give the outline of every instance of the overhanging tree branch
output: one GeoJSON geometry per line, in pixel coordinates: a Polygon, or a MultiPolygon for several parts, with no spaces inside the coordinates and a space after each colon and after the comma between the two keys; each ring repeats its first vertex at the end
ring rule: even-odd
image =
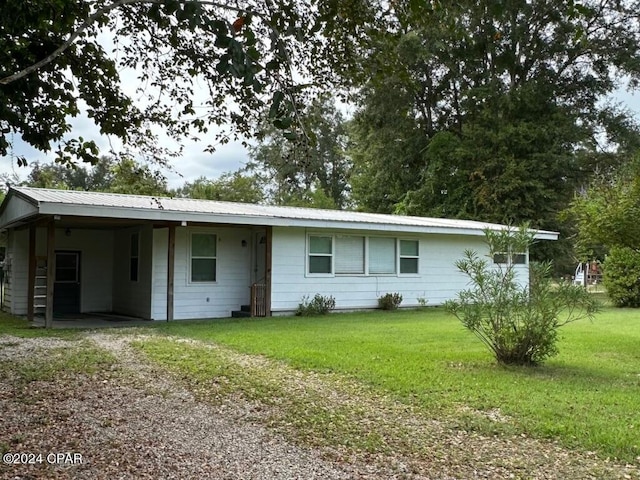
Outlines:
{"type": "MultiPolygon", "coordinates": [[[[49,64],[66,51],[74,42],[78,38],[95,22],[102,16],[107,13],[125,5],[134,4],[163,4],[165,0],[118,0],[110,4],[102,7],[95,12],[82,22],[78,28],[71,34],[67,40],[54,51],[41,60],[31,65],[16,73],[0,79],[0,85],[7,85],[24,77],[49,64]]],[[[230,5],[206,0],[179,0],[179,3],[184,4],[188,2],[200,4],[223,9],[239,13],[249,13],[248,10],[230,5]]],[[[250,13],[265,20],[265,16],[259,12],[251,11],[250,13]]],[[[266,21],[265,24],[273,30],[266,21]]]]}

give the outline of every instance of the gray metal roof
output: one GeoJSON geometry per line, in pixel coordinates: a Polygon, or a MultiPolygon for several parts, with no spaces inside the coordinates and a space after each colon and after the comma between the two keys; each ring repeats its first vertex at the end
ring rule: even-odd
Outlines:
{"type": "MultiPolygon", "coordinates": [[[[79,191],[74,191],[20,187],[12,187],[2,209],[13,192],[37,206],[40,214],[50,214],[110,217],[115,218],[147,218],[151,220],[190,221],[217,223],[299,226],[325,228],[364,229],[443,233],[482,234],[484,229],[504,229],[504,225],[465,220],[393,215],[296,207],[270,206],[205,200],[79,191]]],[[[535,235],[539,238],[556,239],[558,233],[538,230],[535,235]]]]}

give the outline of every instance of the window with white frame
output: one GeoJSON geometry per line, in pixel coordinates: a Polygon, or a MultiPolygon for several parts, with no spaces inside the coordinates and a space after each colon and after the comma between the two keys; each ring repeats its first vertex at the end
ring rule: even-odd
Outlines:
{"type": "Polygon", "coordinates": [[[419,270],[419,244],[418,240],[406,240],[400,239],[400,274],[417,274],[419,270]]]}
{"type": "Polygon", "coordinates": [[[502,252],[493,254],[493,260],[494,264],[512,264],[510,265],[526,264],[527,260],[527,256],[526,253],[511,253],[502,252]]]}
{"type": "Polygon", "coordinates": [[[365,249],[365,237],[361,236],[335,236],[335,274],[365,274],[365,269],[364,253],[365,249]]]}
{"type": "Polygon", "coordinates": [[[369,274],[375,275],[396,274],[397,270],[396,265],[396,238],[380,237],[369,237],[368,242],[369,242],[368,246],[369,274]]]}
{"type": "Polygon", "coordinates": [[[203,233],[192,233],[191,238],[191,282],[216,282],[217,253],[217,237],[215,234],[203,233]]]}
{"type": "Polygon", "coordinates": [[[321,236],[311,235],[309,238],[309,243],[308,272],[311,274],[332,274],[333,270],[332,266],[333,262],[333,236],[321,236]]]}

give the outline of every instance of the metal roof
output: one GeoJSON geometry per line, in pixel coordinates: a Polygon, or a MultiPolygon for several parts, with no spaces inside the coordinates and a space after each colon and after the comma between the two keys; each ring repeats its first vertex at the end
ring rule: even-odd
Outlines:
{"type": "MultiPolygon", "coordinates": [[[[465,220],[395,215],[281,206],[270,206],[218,201],[94,192],[46,189],[23,187],[12,187],[0,210],[4,212],[7,202],[14,193],[36,206],[41,214],[50,214],[110,217],[176,221],[193,221],[209,223],[217,223],[297,226],[327,228],[390,230],[437,233],[482,234],[484,229],[504,229],[504,225],[465,220]]],[[[557,239],[558,233],[536,230],[537,238],[557,239]]]]}

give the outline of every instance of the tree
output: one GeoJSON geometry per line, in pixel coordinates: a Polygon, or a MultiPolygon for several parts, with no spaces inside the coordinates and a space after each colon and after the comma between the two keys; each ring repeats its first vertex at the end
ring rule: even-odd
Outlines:
{"type": "Polygon", "coordinates": [[[42,164],[36,163],[24,184],[31,187],[125,193],[145,195],[168,195],[166,180],[159,171],[152,171],[148,165],[144,165],[129,159],[125,159],[117,161],[108,157],[101,157],[98,162],[89,169],[83,165],[42,164]]]}
{"type": "MultiPolygon", "coordinates": [[[[374,9],[361,0],[340,1],[242,0],[237,2],[210,0],[6,0],[2,6],[0,46],[0,154],[7,155],[14,133],[38,150],[48,151],[55,142],[59,159],[67,163],[74,157],[94,163],[99,153],[94,140],[80,137],[68,140],[64,137],[71,129],[69,119],[80,114],[82,103],[102,134],[115,137],[124,144],[123,156],[130,156],[133,149],[142,152],[145,158],[165,163],[170,152],[158,147],[156,126],[176,140],[195,134],[207,134],[211,125],[231,124],[235,134],[248,134],[264,111],[278,128],[288,130],[297,120],[295,97],[302,87],[294,82],[294,76],[312,78],[315,87],[324,84],[333,65],[349,61],[349,52],[345,49],[337,56],[342,38],[354,38],[352,30],[372,17],[374,9]],[[134,92],[123,80],[123,73],[137,76],[138,87],[134,92]],[[200,88],[207,90],[205,98],[197,98],[200,88]],[[113,49],[103,46],[108,39],[113,39],[113,49]]],[[[226,134],[221,134],[221,141],[228,141],[226,134]]]]}
{"type": "Polygon", "coordinates": [[[258,204],[263,202],[265,198],[261,180],[257,175],[246,175],[240,171],[224,173],[219,179],[211,180],[201,177],[192,182],[188,182],[182,187],[176,191],[176,196],[198,199],[239,202],[258,204]]]}
{"type": "Polygon", "coordinates": [[[582,195],[577,195],[567,213],[570,220],[576,223],[578,231],[578,250],[582,259],[602,258],[607,256],[603,265],[604,283],[610,298],[617,307],[640,307],[640,245],[638,241],[640,237],[640,226],[637,221],[640,216],[640,158],[636,158],[614,175],[600,176],[594,179],[588,189],[582,195]]]}
{"type": "Polygon", "coordinates": [[[493,264],[494,256],[499,255],[506,258],[506,263],[492,265],[472,251],[465,252],[464,258],[456,262],[457,268],[469,278],[472,288],[459,292],[457,300],[446,301],[445,308],[452,313],[490,349],[500,364],[536,365],[557,353],[557,329],[569,323],[584,318],[592,318],[597,309],[597,303],[585,289],[568,283],[555,284],[550,280],[551,267],[549,263],[530,263],[530,283],[524,286],[518,278],[518,268],[513,260],[516,253],[528,251],[533,241],[533,234],[526,225],[516,230],[485,231],[489,258],[493,264]]]}
{"type": "Polygon", "coordinates": [[[267,127],[262,133],[258,144],[250,149],[252,161],[247,168],[266,178],[272,203],[305,206],[315,206],[329,208],[345,208],[349,203],[349,181],[351,170],[351,162],[346,153],[346,131],[345,122],[341,113],[336,107],[334,98],[329,95],[322,95],[299,112],[306,130],[295,142],[287,142],[286,134],[274,128],[267,127]]]}
{"type": "MultiPolygon", "coordinates": [[[[394,2],[387,29],[373,38],[370,53],[353,75],[361,79],[363,71],[371,72],[360,97],[353,130],[354,196],[362,209],[423,215],[461,217],[505,223],[533,222],[537,227],[569,233],[571,226],[558,220],[557,215],[595,171],[610,167],[611,153],[627,152],[638,146],[638,128],[629,115],[600,101],[627,75],[635,87],[640,71],[640,28],[631,20],[639,2],[587,1],[581,3],[549,0],[497,2],[485,0],[442,3],[394,2]],[[601,147],[601,139],[606,138],[606,149],[601,147]]],[[[563,249],[555,255],[565,255],[568,245],[556,242],[546,249],[563,249]]]]}
{"type": "Polygon", "coordinates": [[[112,180],[108,187],[108,191],[115,193],[145,195],[151,195],[168,196],[168,188],[166,179],[159,170],[154,171],[147,165],[140,164],[130,159],[124,159],[114,163],[111,169],[112,180]]]}

